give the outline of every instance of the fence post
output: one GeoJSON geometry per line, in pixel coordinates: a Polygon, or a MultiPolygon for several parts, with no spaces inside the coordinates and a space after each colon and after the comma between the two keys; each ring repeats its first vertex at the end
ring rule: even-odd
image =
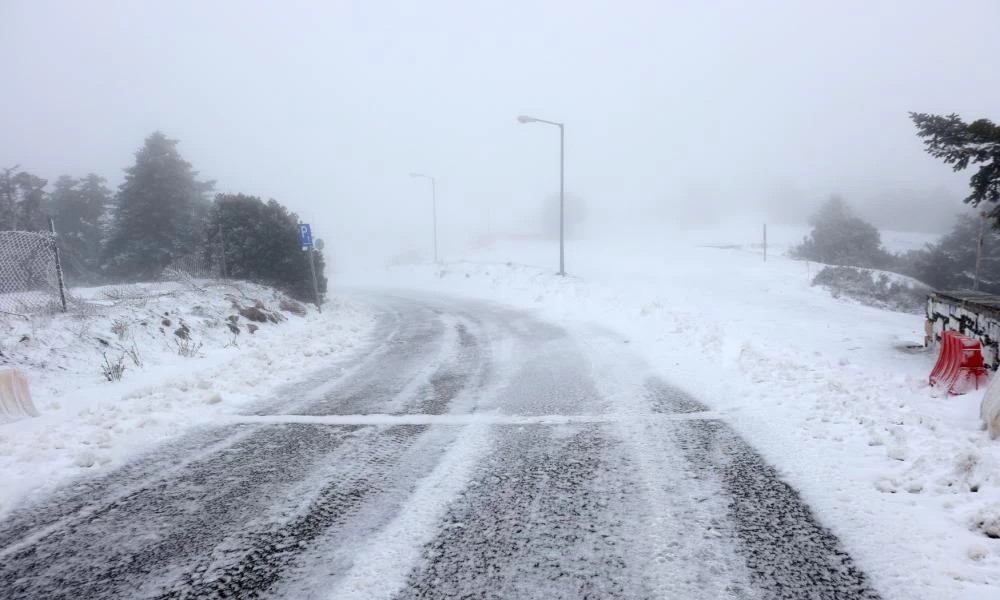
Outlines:
{"type": "Polygon", "coordinates": [[[67,312],[67,305],[64,281],[57,239],[58,238],[54,224],[54,219],[49,217],[50,231],[52,234],[52,243],[55,261],[60,299],[63,312],[67,312]]]}

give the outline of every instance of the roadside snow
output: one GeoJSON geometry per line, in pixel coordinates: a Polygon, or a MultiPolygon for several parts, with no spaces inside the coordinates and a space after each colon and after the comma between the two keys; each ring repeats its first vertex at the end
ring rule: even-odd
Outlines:
{"type": "Polygon", "coordinates": [[[80,303],[68,313],[25,319],[0,319],[0,359],[3,367],[16,367],[27,374],[39,417],[0,421],[0,516],[29,495],[41,494],[74,475],[115,467],[134,454],[195,426],[223,421],[246,403],[271,396],[282,386],[350,351],[367,333],[373,322],[372,312],[355,302],[335,296],[324,306],[324,312],[285,303],[284,308],[305,309],[301,316],[279,308],[282,298],[269,288],[247,284],[221,285],[209,281],[121,286],[73,290],[80,303]],[[121,359],[125,367],[122,381],[107,382],[100,369],[106,358],[113,363],[121,359]],[[252,317],[273,315],[273,321],[256,322],[239,313],[237,305],[252,317]],[[264,307],[260,316],[249,309],[256,305],[264,307]]]}
{"type": "MultiPolygon", "coordinates": [[[[418,289],[490,299],[536,310],[548,319],[597,322],[621,332],[664,377],[701,399],[748,438],[797,489],[870,574],[885,598],[995,598],[1000,584],[1000,540],[988,537],[1000,524],[1000,442],[990,440],[978,423],[981,391],[958,397],[938,397],[926,384],[935,356],[922,348],[923,320],[919,315],[892,312],[837,299],[809,283],[821,266],[781,257],[783,249],[801,240],[802,230],[771,228],[768,262],[761,261],[758,230],[736,227],[725,230],[633,232],[625,239],[568,242],[568,278],[558,278],[550,266],[558,254],[552,242],[509,241],[441,265],[396,265],[383,272],[350,274],[346,279],[354,285],[418,289]]],[[[896,247],[919,247],[928,236],[894,233],[885,236],[896,247]]]]}

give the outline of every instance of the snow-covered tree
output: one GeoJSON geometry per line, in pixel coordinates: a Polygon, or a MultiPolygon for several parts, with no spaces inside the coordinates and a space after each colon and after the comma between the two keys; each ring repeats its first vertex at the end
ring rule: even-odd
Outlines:
{"type": "Polygon", "coordinates": [[[121,185],[115,200],[111,229],[104,254],[104,267],[110,274],[122,277],[145,279],[156,277],[173,262],[200,253],[210,204],[206,197],[214,183],[197,180],[198,173],[181,157],[176,148],[178,141],[170,139],[158,131],[147,138],[143,147],[137,151],[135,164],[125,170],[125,180],[121,185]]]}
{"type": "Polygon", "coordinates": [[[0,229],[11,230],[40,231],[49,229],[46,207],[47,199],[45,188],[48,181],[24,171],[19,171],[17,166],[4,169],[0,175],[0,229]]]}
{"type": "Polygon", "coordinates": [[[90,174],[84,178],[79,180],[64,175],[56,181],[50,200],[63,257],[64,269],[69,279],[81,282],[91,282],[98,272],[103,240],[102,222],[112,194],[105,184],[105,179],[95,174],[90,174]]]}

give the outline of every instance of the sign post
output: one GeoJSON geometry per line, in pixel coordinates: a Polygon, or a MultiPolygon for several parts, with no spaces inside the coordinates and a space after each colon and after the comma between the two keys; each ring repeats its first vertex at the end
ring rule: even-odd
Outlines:
{"type": "Polygon", "coordinates": [[[299,223],[299,233],[300,243],[302,250],[308,252],[308,257],[314,292],[315,303],[319,312],[322,312],[320,296],[318,288],[318,284],[315,270],[313,250],[314,246],[310,224],[299,223]]]}

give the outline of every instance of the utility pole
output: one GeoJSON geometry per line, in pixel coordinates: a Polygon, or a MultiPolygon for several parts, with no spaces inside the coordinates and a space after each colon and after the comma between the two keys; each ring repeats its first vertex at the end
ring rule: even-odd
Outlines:
{"type": "Polygon", "coordinates": [[[980,270],[982,254],[984,242],[984,233],[986,218],[986,213],[982,213],[981,216],[980,229],[977,241],[977,250],[975,268],[975,272],[973,290],[978,292],[979,288],[980,270]]]}
{"type": "Polygon", "coordinates": [[[767,227],[766,222],[763,226],[763,260],[766,264],[767,258],[767,227]]]}

